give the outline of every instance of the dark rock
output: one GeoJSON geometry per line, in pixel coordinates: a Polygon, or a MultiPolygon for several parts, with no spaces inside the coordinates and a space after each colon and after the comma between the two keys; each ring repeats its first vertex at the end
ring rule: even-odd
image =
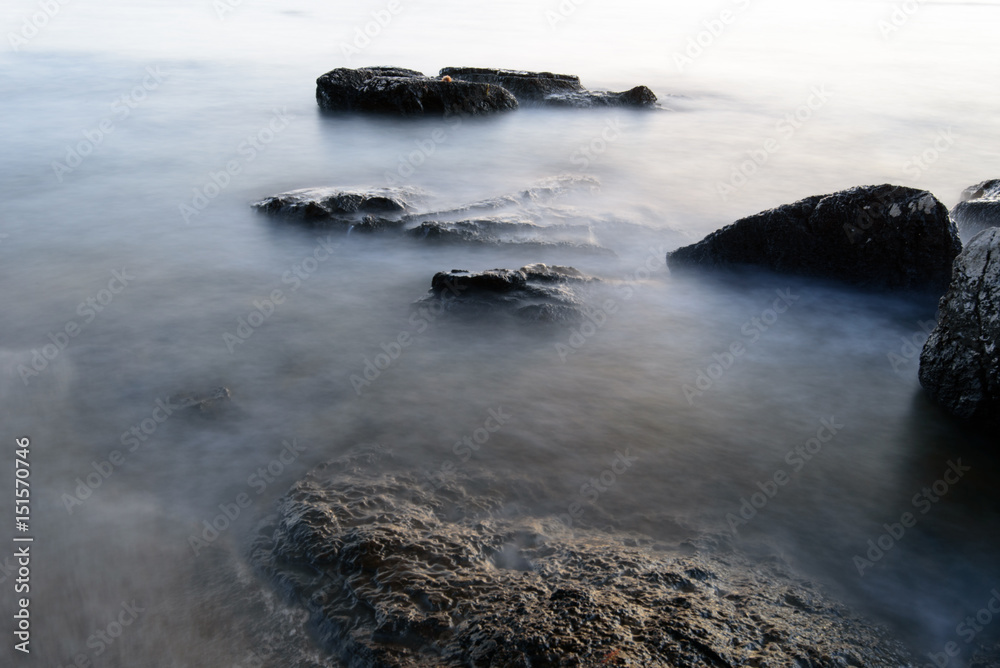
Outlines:
{"type": "Polygon", "coordinates": [[[919,376],[921,384],[935,401],[960,418],[1000,424],[1000,300],[1000,227],[981,232],[973,238],[955,261],[952,284],[940,303],[937,326],[928,339],[921,353],[919,376]]]}
{"type": "Polygon", "coordinates": [[[538,263],[517,270],[497,269],[476,273],[459,270],[438,273],[433,278],[429,295],[415,304],[417,308],[440,304],[447,310],[478,315],[485,313],[506,312],[533,321],[576,322],[585,316],[585,307],[578,288],[598,280],[571,267],[551,266],[538,263]]]}
{"type": "Polygon", "coordinates": [[[317,102],[322,109],[330,111],[353,111],[416,115],[428,114],[441,115],[476,115],[516,109],[518,105],[515,96],[500,86],[464,81],[446,81],[425,76],[418,72],[399,68],[371,67],[358,69],[338,68],[317,78],[317,102]]]}
{"type": "Polygon", "coordinates": [[[565,248],[592,253],[613,255],[612,251],[588,242],[580,241],[561,240],[554,238],[559,232],[569,231],[568,226],[545,226],[528,222],[498,218],[479,218],[479,219],[450,222],[430,221],[406,230],[407,236],[424,241],[442,243],[456,243],[468,245],[498,245],[543,248],[565,248]]]}
{"type": "Polygon", "coordinates": [[[618,93],[589,91],[583,88],[578,77],[573,75],[555,74],[548,72],[530,72],[500,69],[447,67],[440,71],[440,76],[449,76],[455,80],[483,83],[502,86],[514,95],[520,103],[575,107],[616,106],[629,106],[648,107],[656,104],[657,98],[651,90],[644,86],[638,86],[628,91],[618,93]]]}
{"type": "Polygon", "coordinates": [[[375,220],[389,221],[402,219],[403,215],[412,209],[420,195],[416,189],[397,187],[349,190],[341,190],[333,188],[309,188],[286,192],[266,198],[253,204],[254,208],[271,215],[294,219],[313,226],[352,225],[368,220],[370,225],[375,220]]]}
{"type": "Polygon", "coordinates": [[[733,556],[670,556],[644,536],[584,529],[569,530],[555,517],[525,515],[507,496],[514,489],[519,497],[542,493],[530,478],[509,479],[490,472],[440,473],[432,482],[421,482],[412,468],[393,463],[382,453],[345,457],[315,469],[279,501],[277,515],[263,522],[250,557],[260,571],[309,614],[322,646],[353,668],[397,668],[423,666],[503,668],[620,665],[666,668],[781,666],[894,668],[911,665],[904,649],[882,631],[826,598],[816,586],[793,578],[779,566],[754,566],[733,556]]]}
{"type": "Polygon", "coordinates": [[[857,286],[878,289],[911,289],[944,292],[950,280],[952,262],[962,248],[957,232],[944,205],[928,192],[894,185],[857,187],[825,196],[814,196],[742,219],[713,233],[700,242],[674,251],[666,257],[671,271],[693,266],[757,265],[774,271],[839,280],[857,286]]]}
{"type": "Polygon", "coordinates": [[[184,410],[205,415],[216,414],[230,407],[231,395],[230,390],[225,387],[218,387],[203,393],[184,392],[172,395],[167,400],[167,404],[176,410],[184,410]]]}
{"type": "Polygon", "coordinates": [[[959,229],[966,237],[974,236],[983,230],[994,227],[1000,227],[1000,180],[988,180],[970,187],[963,191],[960,202],[952,209],[951,214],[959,229]]]}

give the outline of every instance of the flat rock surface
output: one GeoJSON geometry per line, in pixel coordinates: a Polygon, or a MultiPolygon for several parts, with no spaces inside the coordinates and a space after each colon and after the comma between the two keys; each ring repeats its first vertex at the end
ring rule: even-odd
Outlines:
{"type": "Polygon", "coordinates": [[[670,556],[643,536],[568,529],[554,517],[534,517],[512,503],[507,495],[513,489],[521,500],[541,493],[530,478],[507,479],[489,472],[445,473],[422,483],[414,470],[394,465],[390,454],[376,451],[353,454],[320,466],[295,485],[279,503],[276,515],[263,522],[251,555],[256,567],[307,612],[323,646],[351,667],[475,666],[479,667],[628,666],[687,668],[714,666],[909,667],[905,651],[880,630],[827,599],[817,587],[792,577],[780,566],[753,566],[734,557],[670,556]]]}
{"type": "Polygon", "coordinates": [[[584,88],[577,76],[544,72],[531,72],[503,69],[448,67],[440,71],[441,76],[448,76],[456,80],[485,83],[501,86],[508,90],[518,99],[519,103],[580,108],[610,106],[653,107],[657,101],[656,95],[646,86],[638,86],[623,92],[590,91],[584,88]]]}

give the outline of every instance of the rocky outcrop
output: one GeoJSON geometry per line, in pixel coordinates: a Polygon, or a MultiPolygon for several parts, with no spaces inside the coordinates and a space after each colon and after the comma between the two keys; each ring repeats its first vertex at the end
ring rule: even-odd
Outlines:
{"type": "Polygon", "coordinates": [[[531,72],[500,69],[449,67],[441,70],[439,75],[450,77],[455,80],[484,83],[501,86],[510,91],[521,104],[545,105],[584,108],[588,107],[617,106],[652,107],[657,103],[657,96],[646,86],[637,86],[625,92],[596,92],[585,89],[576,75],[555,74],[548,72],[531,72]]]}
{"type": "Polygon", "coordinates": [[[970,187],[963,191],[960,202],[952,209],[951,214],[959,229],[967,237],[973,236],[985,229],[1000,226],[1000,180],[988,180],[970,187]]]}
{"type": "Polygon", "coordinates": [[[988,422],[995,426],[1000,425],[1000,313],[1000,227],[980,232],[971,240],[955,262],[952,284],[940,303],[937,326],[928,339],[921,353],[919,377],[921,384],[935,401],[960,418],[988,422]]]}
{"type": "Polygon", "coordinates": [[[571,267],[553,266],[538,263],[515,270],[495,269],[476,273],[460,270],[437,273],[433,278],[429,294],[414,305],[417,309],[437,305],[445,310],[475,315],[503,312],[532,321],[577,322],[585,316],[586,308],[579,292],[580,288],[597,280],[571,267]]]}
{"type": "Polygon", "coordinates": [[[952,262],[962,248],[957,232],[944,205],[928,192],[894,185],[858,187],[828,195],[811,197],[745,218],[717,231],[698,243],[681,248],[669,254],[667,260],[671,270],[695,267],[753,265],[779,272],[837,280],[865,288],[926,290],[942,293],[950,282],[952,262]]]}
{"type": "Polygon", "coordinates": [[[814,585],[793,578],[779,566],[753,566],[735,557],[672,556],[641,535],[582,529],[571,531],[553,517],[527,515],[510,502],[509,489],[521,496],[542,494],[529,477],[510,479],[486,471],[448,472],[423,482],[412,468],[393,463],[390,456],[376,451],[344,457],[315,469],[280,499],[276,515],[263,522],[250,556],[259,570],[310,615],[321,645],[352,668],[478,667],[633,666],[664,668],[783,666],[894,668],[910,664],[904,650],[877,628],[826,598],[814,585]]]}
{"type": "Polygon", "coordinates": [[[594,243],[591,221],[574,216],[573,222],[564,222],[561,213],[546,204],[575,190],[596,188],[596,180],[586,177],[564,176],[548,179],[521,191],[454,207],[421,212],[419,208],[428,198],[427,193],[407,187],[339,189],[335,188],[307,188],[274,195],[252,204],[257,210],[281,220],[316,228],[339,229],[347,233],[395,234],[427,243],[452,243],[474,245],[561,248],[588,253],[614,254],[609,250],[594,243]]]}
{"type": "Polygon", "coordinates": [[[386,113],[405,115],[480,115],[516,109],[518,105],[515,97],[507,90],[499,86],[467,81],[449,81],[428,77],[417,71],[390,67],[371,67],[358,69],[338,68],[317,78],[317,102],[322,109],[330,111],[352,111],[386,113]]]}
{"type": "Polygon", "coordinates": [[[400,218],[414,207],[420,196],[419,191],[409,188],[339,189],[323,187],[295,190],[268,197],[253,204],[254,208],[268,214],[297,220],[316,225],[330,224],[339,225],[351,225],[359,222],[367,215],[400,218]]]}

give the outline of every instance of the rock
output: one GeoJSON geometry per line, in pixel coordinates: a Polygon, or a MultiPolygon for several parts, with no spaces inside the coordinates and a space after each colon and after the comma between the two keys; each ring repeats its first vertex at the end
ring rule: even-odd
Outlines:
{"type": "Polygon", "coordinates": [[[433,243],[457,243],[473,245],[516,245],[521,247],[570,249],[589,253],[615,254],[593,242],[593,220],[583,219],[573,223],[563,223],[564,213],[547,206],[547,202],[577,190],[596,188],[596,180],[589,177],[561,176],[544,180],[524,190],[443,210],[420,212],[416,209],[426,198],[426,194],[414,188],[400,187],[340,189],[334,188],[308,188],[278,194],[256,202],[252,206],[263,213],[314,228],[338,228],[348,233],[400,234],[413,239],[433,243]],[[480,212],[487,212],[492,215],[472,216],[480,212]]]}
{"type": "Polygon", "coordinates": [[[217,387],[203,393],[184,392],[172,395],[167,398],[167,404],[174,409],[188,411],[204,415],[217,414],[231,406],[231,393],[227,387],[217,387]]]}
{"type": "Polygon", "coordinates": [[[548,72],[530,72],[501,69],[447,67],[440,71],[440,76],[449,76],[455,80],[484,83],[501,86],[513,93],[519,103],[528,104],[575,107],[620,106],[652,107],[657,103],[657,96],[646,86],[638,86],[628,91],[618,93],[589,91],[583,88],[578,77],[574,75],[555,74],[548,72]]]}
{"type": "Polygon", "coordinates": [[[433,278],[430,293],[414,305],[417,309],[436,306],[445,310],[477,315],[487,313],[506,312],[531,321],[576,322],[585,317],[585,308],[578,288],[598,280],[571,267],[553,266],[537,263],[516,270],[496,269],[473,273],[463,270],[437,273],[433,278]]]}
{"type": "Polygon", "coordinates": [[[962,248],[957,232],[944,206],[929,192],[893,185],[857,187],[825,196],[814,196],[742,219],[713,233],[698,243],[678,249],[667,256],[671,271],[696,266],[700,267],[755,265],[775,271],[842,281],[852,285],[877,289],[908,289],[944,292],[950,280],[952,262],[962,248]]]}
{"type": "Polygon", "coordinates": [[[389,67],[371,67],[359,69],[337,68],[317,78],[317,102],[322,109],[330,111],[353,111],[417,115],[427,114],[442,115],[478,115],[516,109],[518,105],[515,97],[507,90],[498,86],[467,81],[449,81],[428,77],[416,71],[389,67]]]}
{"type": "Polygon", "coordinates": [[[966,237],[971,237],[988,228],[1000,226],[1000,180],[988,180],[970,187],[963,191],[960,202],[952,209],[951,214],[959,229],[966,237]]]}
{"type": "Polygon", "coordinates": [[[937,326],[930,335],[921,353],[919,375],[920,383],[936,402],[958,417],[1000,425],[1000,292],[1000,228],[993,228],[982,232],[974,237],[955,261],[952,284],[940,303],[937,326]]]}
{"type": "Polygon", "coordinates": [[[295,190],[268,197],[253,204],[254,208],[271,215],[294,219],[313,226],[328,226],[332,225],[347,226],[357,224],[374,215],[383,220],[402,220],[403,215],[412,209],[421,195],[416,189],[403,187],[340,190],[334,188],[322,187],[295,190]]]}
{"type": "Polygon", "coordinates": [[[277,514],[260,524],[250,560],[298,606],[307,610],[323,647],[353,668],[397,668],[423,666],[508,668],[619,665],[665,668],[783,666],[894,668],[911,664],[905,650],[879,629],[826,598],[815,585],[795,579],[778,566],[754,566],[734,556],[671,556],[643,535],[566,528],[556,517],[528,515],[511,500],[544,493],[529,477],[511,478],[485,471],[439,473],[422,482],[414,468],[396,464],[382,452],[350,455],[313,470],[278,502],[277,514]]]}

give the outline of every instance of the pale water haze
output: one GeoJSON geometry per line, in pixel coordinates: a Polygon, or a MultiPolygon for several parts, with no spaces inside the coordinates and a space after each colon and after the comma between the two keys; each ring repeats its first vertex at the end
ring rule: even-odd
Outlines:
{"type": "MultiPolygon", "coordinates": [[[[33,648],[30,663],[4,642],[4,665],[187,666],[238,666],[282,648],[288,662],[322,655],[293,611],[250,568],[245,555],[257,524],[289,486],[315,465],[365,443],[379,443],[422,472],[453,458],[452,445],[501,407],[513,417],[469,465],[537,475],[559,501],[534,512],[562,514],[584,484],[626,448],[642,461],[586,511],[588,525],[645,532],[669,545],[706,534],[753,558],[779,557],[856,610],[888,626],[923,657],[957,640],[956,625],[989,601],[1000,580],[997,556],[1000,516],[995,455],[922,398],[915,359],[936,305],[780,276],[735,280],[670,276],[663,255],[745,215],[815,194],[886,182],[929,190],[950,208],[966,186],[1000,175],[1000,128],[997,124],[1000,3],[747,0],[686,2],[380,0],[352,2],[6,0],[0,10],[0,200],[0,398],[3,446],[24,435],[32,442],[33,648]],[[439,246],[296,228],[258,216],[249,204],[277,192],[311,186],[420,188],[430,211],[521,190],[557,177],[581,186],[540,208],[541,215],[590,221],[588,241],[614,251],[600,255],[566,248],[439,246]],[[434,74],[445,66],[503,67],[577,74],[589,88],[623,90],[645,83],[659,96],[662,110],[522,110],[454,124],[438,119],[324,116],[315,103],[315,78],[332,68],[390,64],[434,74]],[[570,265],[606,280],[617,310],[580,345],[580,334],[410,317],[410,304],[425,294],[436,271],[519,266],[535,262],[570,265]],[[219,419],[163,414],[158,400],[228,386],[234,410],[219,419]],[[734,536],[727,518],[780,470],[792,479],[734,536]],[[920,522],[862,574],[855,558],[909,510],[920,522]],[[194,549],[189,538],[242,493],[252,501],[207,549],[194,549]],[[367,387],[350,381],[404,331],[414,342],[367,387]],[[971,469],[924,513],[912,500],[959,460],[971,469]],[[267,320],[233,344],[239,326],[263,303],[267,320]],[[128,605],[136,617],[118,637],[102,636],[128,605]],[[823,428],[832,437],[808,460],[800,452],[823,428]],[[738,341],[748,353],[729,365],[723,353],[738,341]],[[728,367],[720,377],[698,383],[714,363],[728,367]],[[787,310],[773,319],[776,295],[786,295],[787,310]],[[37,357],[45,346],[60,348],[51,360],[37,357]]],[[[0,557],[5,616],[13,576],[0,557]]],[[[12,517],[13,496],[3,493],[0,516],[12,517]]],[[[9,456],[2,489],[14,478],[9,456]]]]}

